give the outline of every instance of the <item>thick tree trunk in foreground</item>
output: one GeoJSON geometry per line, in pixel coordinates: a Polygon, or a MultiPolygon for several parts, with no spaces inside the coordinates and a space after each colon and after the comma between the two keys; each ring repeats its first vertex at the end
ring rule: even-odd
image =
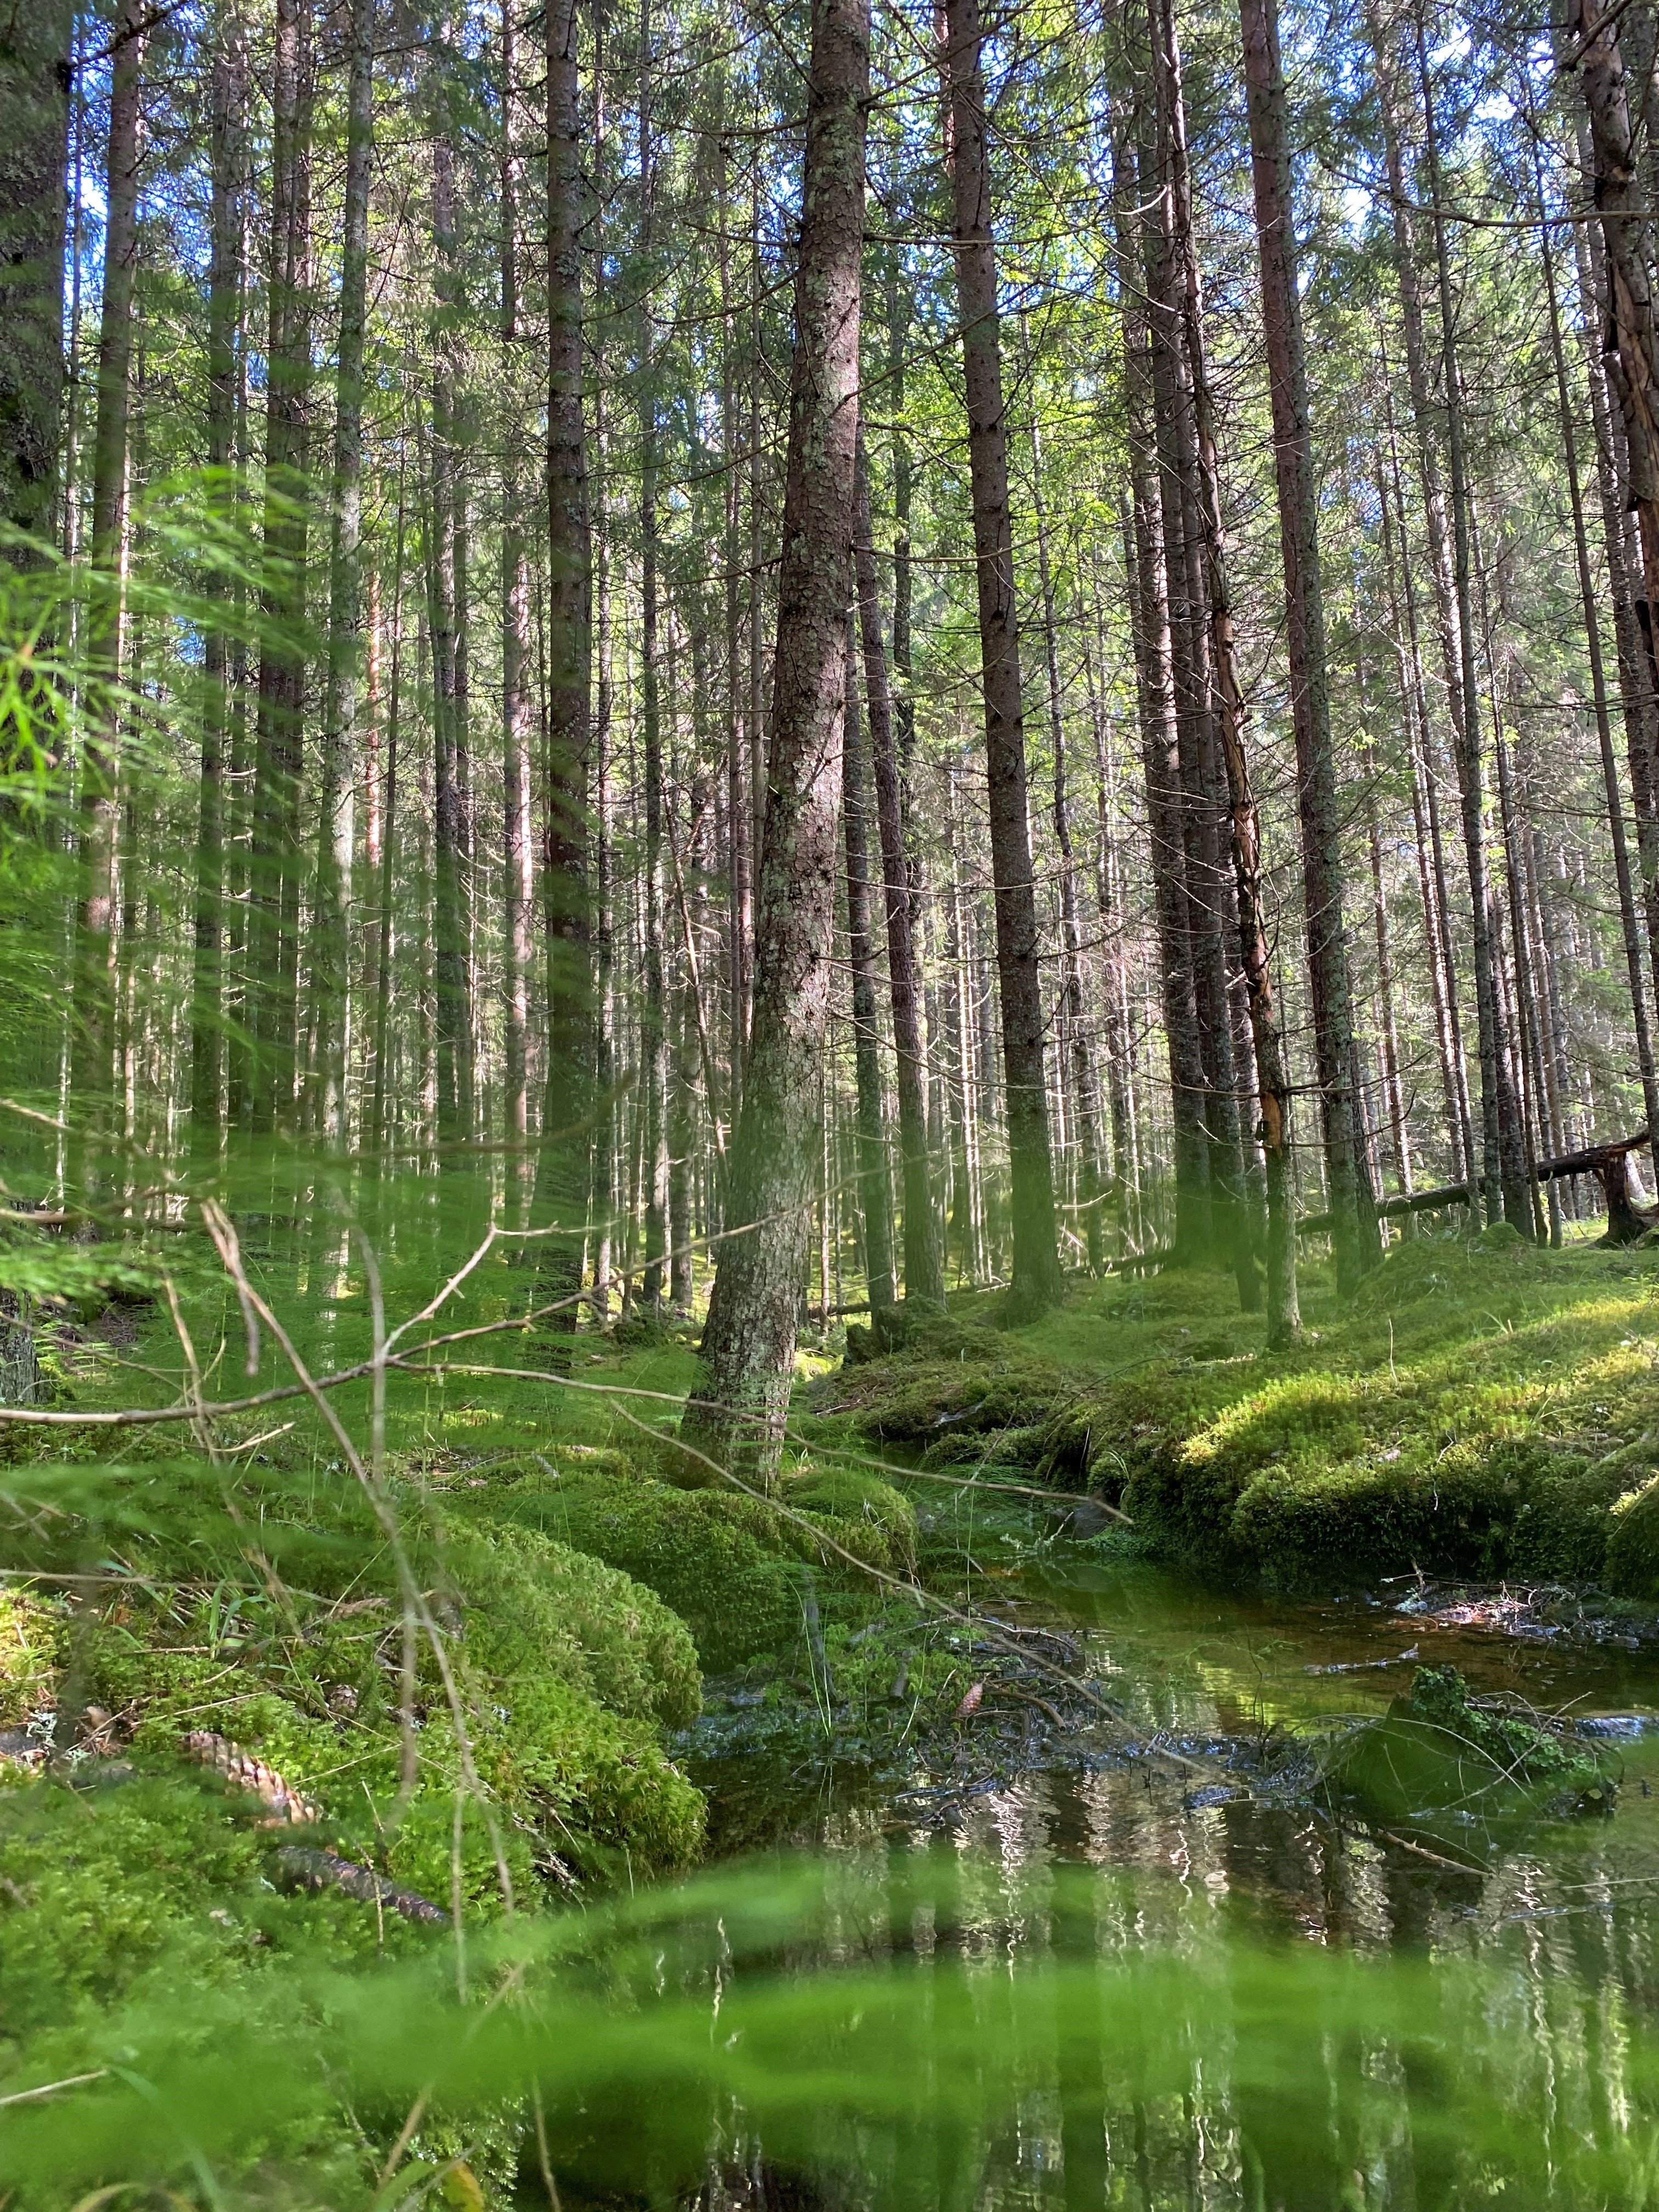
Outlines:
{"type": "Polygon", "coordinates": [[[991,227],[991,190],[978,0],[947,0],[943,67],[948,92],[948,161],[953,194],[953,245],[963,337],[989,791],[989,821],[1012,1190],[1013,1258],[1010,1310],[1030,1317],[1063,1295],[1056,1237],[1046,1089],[1037,923],[1030,849],[995,254],[991,227]]]}
{"type": "Polygon", "coordinates": [[[584,212],[575,0],[554,0],[547,12],[549,332],[547,477],[549,556],[547,628],[548,779],[544,811],[543,890],[546,925],[547,1068],[535,1194],[535,1222],[560,1229],[543,1247],[538,1301],[557,1306],[551,1322],[561,1332],[575,1329],[588,1186],[592,998],[586,852],[586,781],[590,737],[591,560],[586,443],[583,407],[580,231],[584,212]]]}
{"type": "Polygon", "coordinates": [[[754,1013],[726,1228],[703,1341],[697,1396],[688,1407],[684,1434],[704,1455],[768,1482],[776,1477],[787,1415],[818,1159],[815,1107],[830,996],[845,695],[845,587],[853,540],[869,27],[867,0],[817,0],[813,22],[781,570],[771,756],[757,901],[754,1013]]]}
{"type": "Polygon", "coordinates": [[[52,537],[58,487],[59,432],[63,389],[63,278],[74,10],[70,0],[13,0],[0,31],[0,519],[40,538],[52,537]]]}
{"type": "MultiPolygon", "coordinates": [[[[1566,368],[1553,243],[1544,199],[1541,173],[1538,173],[1540,240],[1548,313],[1552,357],[1573,532],[1575,556],[1601,760],[1638,1065],[1656,1172],[1659,1175],[1659,1099],[1634,887],[1629,854],[1603,658],[1599,600],[1585,520],[1574,409],[1566,368]]],[[[1552,1129],[1553,1144],[1562,1133],[1552,1129]]]]}
{"type": "Polygon", "coordinates": [[[880,846],[896,1067],[896,1083],[903,1180],[903,1267],[906,1298],[944,1303],[943,1261],[931,1186],[920,993],[905,836],[904,798],[878,593],[866,460],[860,440],[855,550],[856,589],[880,846]]]}
{"type": "Polygon", "coordinates": [[[1310,977],[1338,1286],[1350,1292],[1376,1254],[1376,1233],[1352,1083],[1352,1016],[1344,925],[1340,825],[1331,738],[1317,531],[1317,504],[1299,301],[1285,102],[1275,0],[1240,0],[1255,210],[1271,396],[1302,842],[1310,977]]]}

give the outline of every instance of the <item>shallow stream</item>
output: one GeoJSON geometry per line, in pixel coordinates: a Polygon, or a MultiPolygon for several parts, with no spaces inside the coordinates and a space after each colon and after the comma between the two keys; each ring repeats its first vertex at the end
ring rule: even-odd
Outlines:
{"type": "MultiPolygon", "coordinates": [[[[1006,1619],[1079,1637],[1086,1673],[1119,1699],[1154,1755],[1122,1756],[1103,1737],[1038,1769],[963,1785],[972,1763],[878,1781],[827,1743],[790,1765],[733,1753],[693,1762],[714,1799],[716,1844],[768,1846],[748,1862],[760,1872],[811,1857],[951,2017],[946,1990],[984,2023],[967,2121],[946,2074],[963,2057],[923,2005],[900,2043],[920,2136],[827,2131],[819,2160],[853,2196],[922,2203],[1258,2207],[1644,2204],[1659,2201],[1659,1652],[1425,1624],[1410,1586],[1326,1601],[1227,1594],[1149,1564],[1085,1564],[1080,1557],[1006,1583],[1006,1619]],[[1419,1665],[1453,1663],[1478,1691],[1516,1692],[1542,1711],[1577,1715],[1620,1780],[1612,1817],[1539,1818],[1509,1832],[1478,1820],[1444,1853],[1334,1820],[1301,1791],[1256,1786],[1236,1765],[1270,1728],[1311,1736],[1385,1710],[1419,1665]],[[1194,1754],[1192,1768],[1157,1753],[1159,1746],[1194,1754]]],[[[720,2186],[740,2198],[767,2191],[731,2166],[720,2186]]]]}

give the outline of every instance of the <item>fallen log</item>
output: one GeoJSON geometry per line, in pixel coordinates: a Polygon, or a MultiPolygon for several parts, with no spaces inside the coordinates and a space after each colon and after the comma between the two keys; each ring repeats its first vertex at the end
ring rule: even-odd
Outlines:
{"type": "MultiPolygon", "coordinates": [[[[1601,1182],[1608,1214],[1607,1243],[1617,1245],[1632,1243],[1659,1218],[1638,1209],[1630,1191],[1628,1157],[1650,1142],[1645,1129],[1626,1138],[1538,1162],[1534,1176],[1540,1182],[1591,1174],[1601,1182]]],[[[1465,1182],[1390,1199],[1378,1204],[1374,1211],[1380,1220],[1471,1203],[1471,1186],[1465,1182]]],[[[1329,1212],[1303,1217],[1297,1224],[1298,1235],[1329,1232],[1333,1224],[1329,1212]]]]}

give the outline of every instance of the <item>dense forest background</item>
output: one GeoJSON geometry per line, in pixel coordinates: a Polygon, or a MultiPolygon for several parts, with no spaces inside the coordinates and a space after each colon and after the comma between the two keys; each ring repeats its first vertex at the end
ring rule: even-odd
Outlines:
{"type": "Polygon", "coordinates": [[[528,1231],[526,1304],[556,1328],[697,1310],[718,1268],[703,1430],[759,1393],[763,1459],[799,1322],[998,1282],[1037,1312],[1071,1269],[1199,1256],[1229,1267],[1281,1342],[1297,1332],[1296,1216],[1312,1216],[1350,1286],[1382,1250],[1377,1203],[1462,1185],[1471,1214],[1558,1241],[1595,1189],[1537,1168],[1659,1124],[1651,1037],[1659,909],[1659,435],[1651,284],[1656,23],[1644,0],[1564,20],[1374,6],[1177,19],[1168,5],[775,16],[671,7],[427,9],[395,0],[14,7],[5,35],[3,440],[8,1156],[16,1196],[92,1239],[181,1218],[193,1194],[307,1224],[306,1279],[352,1270],[351,1220],[383,1239],[528,1231]]]}

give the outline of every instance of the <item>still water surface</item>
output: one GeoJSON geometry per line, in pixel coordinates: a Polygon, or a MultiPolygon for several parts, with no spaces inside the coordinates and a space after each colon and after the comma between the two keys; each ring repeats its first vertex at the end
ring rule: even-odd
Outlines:
{"type": "MultiPolygon", "coordinates": [[[[1326,2207],[1632,2206],[1659,2203],[1659,1656],[1623,1649],[1430,1628],[1397,1607],[1402,1593],[1317,1602],[1225,1593],[1138,1563],[1059,1568],[1018,1585],[1010,1618],[1063,1627],[1085,1638],[1087,1668],[1125,1703],[1139,1729],[1194,1745],[1257,1738],[1268,1724],[1310,1734],[1384,1710],[1420,1663],[1455,1664],[1479,1690],[1517,1692],[1539,1708],[1650,1724],[1597,1741],[1622,1771],[1613,1817],[1544,1820],[1499,1838],[1474,1828],[1457,1853],[1480,1863],[1468,1873],[1334,1820],[1300,1796],[1252,1789],[1216,1803],[1215,1772],[1105,1754],[957,1794],[934,1771],[880,1785],[831,1757],[781,1795],[777,1769],[723,1757],[697,1769],[730,1832],[754,1838],[757,1793],[774,1792],[780,1828],[766,1865],[813,1856],[830,1894],[832,1934],[795,1963],[796,1978],[880,1973],[884,2003],[823,2029],[849,2079],[869,2067],[863,2119],[829,2096],[810,2160],[818,2186],[847,2201],[941,2206],[1326,2207]]],[[[712,2192],[753,2199],[763,2128],[734,2113],[712,2192]]]]}

